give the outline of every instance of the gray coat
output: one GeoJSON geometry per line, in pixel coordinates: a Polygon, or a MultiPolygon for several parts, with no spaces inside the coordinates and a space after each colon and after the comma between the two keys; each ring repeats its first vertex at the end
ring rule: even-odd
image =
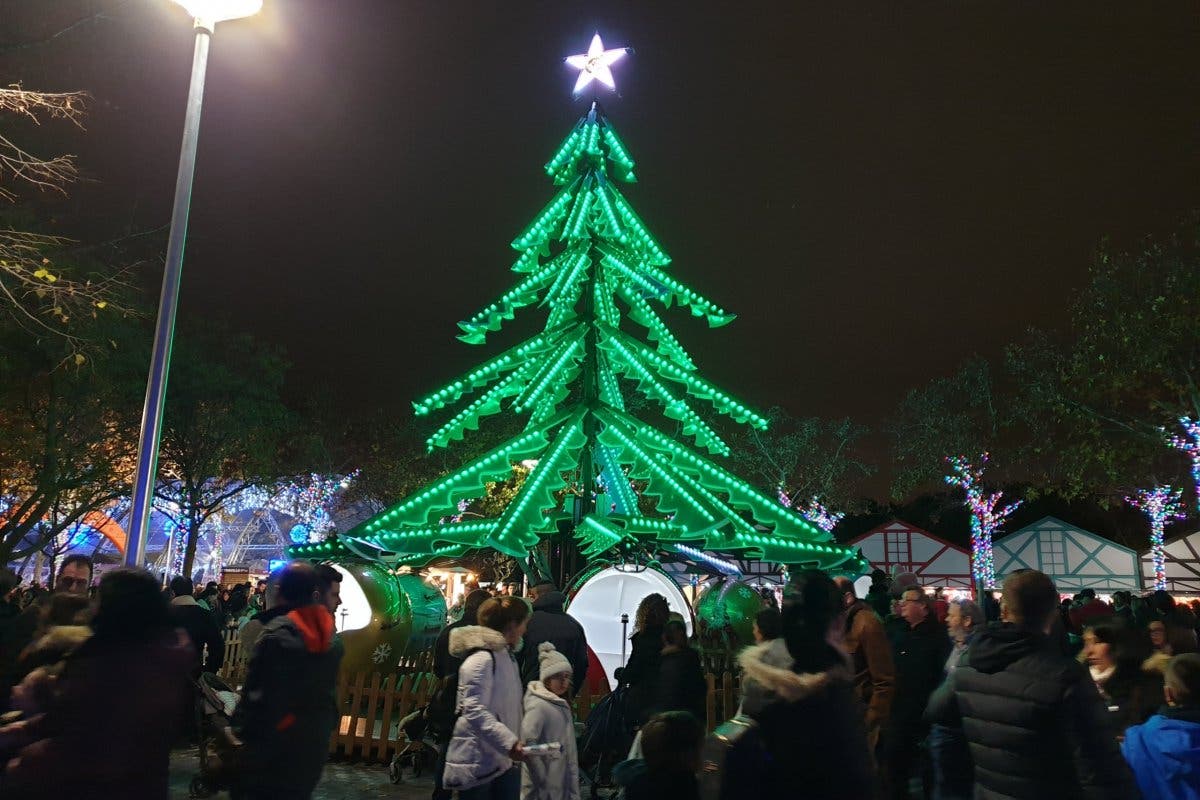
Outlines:
{"type": "Polygon", "coordinates": [[[527,744],[558,742],[562,745],[562,752],[552,755],[530,755],[522,766],[521,800],[580,800],[580,791],[575,733],[572,711],[566,700],[553,694],[539,681],[531,681],[527,688],[524,700],[524,715],[521,731],[521,740],[527,744]]]}
{"type": "Polygon", "coordinates": [[[514,764],[508,754],[517,742],[522,720],[522,686],[518,665],[501,633],[483,626],[464,626],[451,631],[449,639],[449,653],[460,659],[470,651],[482,649],[491,652],[474,652],[460,666],[456,708],[458,715],[447,752],[443,783],[446,789],[461,791],[488,783],[511,769],[514,764]]]}

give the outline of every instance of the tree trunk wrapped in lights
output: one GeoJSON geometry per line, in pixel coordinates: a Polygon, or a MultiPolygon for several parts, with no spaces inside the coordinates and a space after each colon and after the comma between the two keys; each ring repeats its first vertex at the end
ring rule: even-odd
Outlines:
{"type": "Polygon", "coordinates": [[[668,274],[669,259],[616,186],[634,181],[634,161],[595,102],[544,167],[559,191],[511,245],[519,254],[511,269],[524,277],[496,301],[459,325],[463,342],[479,345],[524,307],[536,305],[547,312],[545,328],[413,404],[418,416],[459,407],[426,441],[430,450],[450,445],[506,407],[529,418],[523,432],[333,540],[291,548],[293,556],[310,557],[367,554],[412,567],[482,547],[521,557],[570,519],[580,553],[590,558],[637,543],[657,549],[675,545],[789,564],[806,564],[858,574],[866,565],[860,554],[723,468],[711,456],[729,456],[730,448],[692,407],[701,401],[737,422],[764,430],[767,420],[696,373],[696,364],[660,318],[660,310],[677,304],[715,328],[731,322],[735,317],[668,274]],[[483,495],[486,482],[506,479],[517,461],[537,464],[497,518],[463,520],[459,500],[483,495]],[[706,456],[628,412],[624,399],[631,390],[652,401],[706,456]],[[653,513],[641,512],[634,484],[655,503],[653,513]],[[645,342],[631,333],[635,326],[645,331],[645,342]]]}
{"type": "Polygon", "coordinates": [[[1166,521],[1185,518],[1181,501],[1182,491],[1168,486],[1158,486],[1151,490],[1139,489],[1135,495],[1126,498],[1127,502],[1144,513],[1150,522],[1151,528],[1150,536],[1152,561],[1155,575],[1155,590],[1165,590],[1167,586],[1165,567],[1164,531],[1166,521]]]}
{"type": "Polygon", "coordinates": [[[982,453],[976,466],[963,456],[950,457],[946,459],[951,471],[945,478],[946,483],[962,488],[966,494],[966,504],[971,514],[972,542],[972,570],[977,592],[995,588],[996,581],[992,543],[994,535],[1008,516],[1020,506],[1020,501],[998,508],[1002,492],[985,493],[982,486],[983,473],[988,459],[988,453],[982,453]]]}

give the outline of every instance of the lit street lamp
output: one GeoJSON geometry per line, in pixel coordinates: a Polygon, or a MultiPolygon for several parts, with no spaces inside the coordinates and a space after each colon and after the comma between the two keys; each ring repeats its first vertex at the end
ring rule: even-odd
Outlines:
{"type": "Polygon", "coordinates": [[[194,17],[195,47],[167,251],[149,374],[140,430],[132,509],[125,554],[125,565],[141,566],[144,558],[157,471],[158,453],[177,307],[198,139],[198,134],[209,45],[217,23],[253,15],[261,9],[263,0],[174,0],[194,17]]]}

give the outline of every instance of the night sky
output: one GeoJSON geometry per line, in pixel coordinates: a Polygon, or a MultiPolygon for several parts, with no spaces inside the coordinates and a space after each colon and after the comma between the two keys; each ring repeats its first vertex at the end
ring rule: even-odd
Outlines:
{"type": "MultiPolygon", "coordinates": [[[[586,107],[569,95],[575,77],[561,58],[585,50],[592,33],[637,51],[615,67],[620,93],[600,99],[637,163],[640,183],[623,190],[673,259],[676,276],[740,317],[732,326],[710,332],[683,311],[668,316],[705,375],[760,408],[780,404],[797,414],[851,415],[876,428],[905,393],[974,353],[992,356],[1027,327],[1058,325],[1101,236],[1125,240],[1169,227],[1197,202],[1200,178],[1200,21],[1195,3],[776,3],[401,2],[397,0],[268,0],[260,18],[220,26],[212,50],[180,315],[222,314],[289,351],[294,393],[321,393],[348,407],[381,406],[409,414],[407,402],[499,349],[459,344],[456,325],[515,282],[508,243],[553,194],[541,167],[586,107]]],[[[108,225],[162,226],[168,223],[193,39],[187,14],[166,0],[10,0],[1,4],[7,42],[40,38],[103,8],[115,10],[50,42],[3,55],[4,79],[44,89],[87,89],[96,97],[86,133],[56,131],[96,183],[78,188],[71,203],[108,225]]]]}

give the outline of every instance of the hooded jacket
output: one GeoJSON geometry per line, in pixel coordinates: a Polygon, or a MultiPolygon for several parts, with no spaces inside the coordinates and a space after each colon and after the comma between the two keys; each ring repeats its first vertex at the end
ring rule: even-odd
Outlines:
{"type": "Polygon", "coordinates": [[[1133,771],[1139,788],[1145,798],[1163,798],[1167,800],[1200,800],[1200,707],[1164,707],[1144,724],[1131,727],[1127,730],[1121,750],[1133,771]]]}
{"type": "Polygon", "coordinates": [[[964,660],[929,700],[926,720],[950,726],[961,725],[972,755],[977,800],[1065,800],[1069,798],[1128,800],[1138,796],[1130,771],[1122,759],[1106,720],[1106,710],[1085,667],[1060,652],[1046,635],[1006,625],[981,631],[970,645],[964,660]]]}
{"type": "Polygon", "coordinates": [[[342,642],[335,637],[333,617],[324,606],[313,604],[294,609],[268,622],[249,661],[242,698],[233,717],[234,728],[244,744],[241,754],[243,773],[239,781],[248,791],[274,797],[308,797],[318,781],[328,756],[329,743],[338,715],[334,693],[336,678],[343,653],[342,642]]]}
{"type": "Polygon", "coordinates": [[[745,649],[738,659],[743,671],[743,712],[758,722],[768,754],[767,774],[763,776],[762,797],[843,800],[868,800],[872,795],[871,777],[873,772],[861,705],[857,698],[852,669],[845,654],[828,646],[823,660],[830,666],[817,672],[799,672],[783,638],[745,649]]]}
{"type": "Polygon", "coordinates": [[[509,754],[522,728],[522,685],[518,666],[503,635],[487,627],[469,625],[451,631],[448,650],[452,656],[464,659],[460,668],[456,707],[459,713],[446,754],[443,787],[460,791],[488,783],[511,769],[514,764],[509,754]]]}
{"type": "Polygon", "coordinates": [[[521,800],[581,800],[573,714],[567,701],[553,694],[538,680],[528,684],[524,697],[520,739],[526,744],[558,742],[562,745],[561,753],[545,756],[531,756],[522,764],[521,800]]]}
{"type": "Polygon", "coordinates": [[[576,686],[580,685],[587,674],[588,662],[586,635],[580,623],[564,611],[565,596],[560,591],[543,593],[533,604],[533,611],[524,638],[524,645],[520,656],[522,679],[527,684],[539,677],[538,664],[538,646],[544,642],[551,642],[571,663],[576,686]]]}

